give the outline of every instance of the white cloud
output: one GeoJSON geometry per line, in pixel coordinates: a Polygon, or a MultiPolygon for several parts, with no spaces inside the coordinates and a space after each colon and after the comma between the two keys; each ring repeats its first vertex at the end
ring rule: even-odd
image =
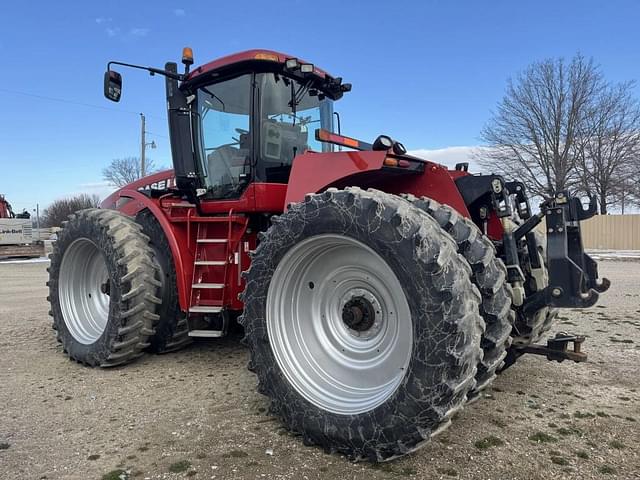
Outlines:
{"type": "Polygon", "coordinates": [[[421,149],[410,151],[409,153],[418,157],[426,159],[446,166],[453,169],[457,163],[469,162],[469,171],[473,173],[480,173],[482,170],[477,161],[477,155],[481,154],[485,147],[479,146],[455,146],[439,149],[421,149]]]}
{"type": "Polygon", "coordinates": [[[186,11],[185,10],[181,8],[176,8],[178,9],[174,9],[173,12],[175,16],[182,17],[186,15],[186,11]]]}
{"type": "Polygon", "coordinates": [[[147,28],[145,28],[135,27],[130,29],[129,34],[135,37],[143,37],[147,36],[151,29],[147,28]]]}
{"type": "Polygon", "coordinates": [[[119,35],[121,30],[120,29],[119,27],[107,27],[105,30],[105,31],[109,37],[115,37],[119,35]]]}
{"type": "Polygon", "coordinates": [[[95,19],[95,22],[98,24],[108,23],[112,21],[112,18],[103,17],[99,17],[95,19]]]}

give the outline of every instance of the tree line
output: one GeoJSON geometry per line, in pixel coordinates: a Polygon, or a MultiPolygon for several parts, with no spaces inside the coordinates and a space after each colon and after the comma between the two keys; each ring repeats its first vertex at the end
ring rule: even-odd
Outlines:
{"type": "MultiPolygon", "coordinates": [[[[62,223],[68,219],[68,216],[79,210],[90,208],[97,208],[100,204],[100,199],[98,195],[78,194],[78,195],[57,199],[52,202],[43,212],[40,222],[41,226],[46,227],[59,227],[62,223]]],[[[112,160],[108,166],[102,170],[103,178],[115,187],[122,187],[141,178],[141,166],[139,157],[128,157],[112,160]]],[[[153,160],[147,158],[146,163],[146,168],[147,174],[155,173],[159,170],[153,160]]]]}
{"type": "Polygon", "coordinates": [[[569,61],[559,58],[533,63],[517,76],[509,81],[504,95],[492,117],[481,132],[481,137],[487,145],[478,156],[479,164],[492,172],[523,180],[532,194],[545,198],[564,189],[596,197],[600,213],[605,215],[615,206],[623,211],[630,205],[640,205],[640,182],[636,174],[640,166],[640,104],[634,94],[635,82],[612,83],[606,80],[599,65],[579,54],[569,61]]]}

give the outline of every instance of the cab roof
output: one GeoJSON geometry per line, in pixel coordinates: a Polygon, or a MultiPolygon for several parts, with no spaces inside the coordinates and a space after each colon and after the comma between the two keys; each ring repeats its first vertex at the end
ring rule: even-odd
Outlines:
{"type": "MultiPolygon", "coordinates": [[[[187,81],[192,80],[202,75],[215,73],[219,71],[226,70],[237,64],[259,61],[281,63],[283,66],[287,59],[296,58],[299,63],[309,63],[293,55],[264,49],[253,49],[225,56],[195,68],[187,77],[187,81]]],[[[314,74],[321,78],[330,76],[326,72],[318,68],[314,64],[314,74]]]]}

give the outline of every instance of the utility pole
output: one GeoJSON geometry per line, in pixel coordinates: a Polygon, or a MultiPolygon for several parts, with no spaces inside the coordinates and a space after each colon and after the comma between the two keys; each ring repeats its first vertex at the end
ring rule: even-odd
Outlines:
{"type": "Polygon", "coordinates": [[[141,122],[141,151],[140,155],[141,163],[141,178],[146,176],[146,148],[149,147],[155,150],[156,146],[155,141],[149,142],[151,143],[146,143],[146,132],[145,130],[146,126],[146,122],[144,114],[140,112],[141,122]]]}
{"type": "Polygon", "coordinates": [[[141,156],[140,154],[141,162],[141,177],[146,177],[145,154],[146,147],[145,130],[145,117],[143,113],[140,113],[141,121],[141,156]]]}

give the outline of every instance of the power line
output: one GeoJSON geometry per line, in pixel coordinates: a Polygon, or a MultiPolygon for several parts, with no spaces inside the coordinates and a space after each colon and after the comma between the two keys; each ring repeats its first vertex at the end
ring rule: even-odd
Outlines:
{"type": "MultiPolygon", "coordinates": [[[[0,88],[0,92],[5,93],[25,96],[39,99],[64,103],[92,108],[130,114],[138,115],[141,113],[122,109],[109,107],[92,104],[47,96],[43,95],[0,88]]],[[[166,118],[160,117],[153,115],[146,115],[150,117],[167,121],[166,118]]]]}

